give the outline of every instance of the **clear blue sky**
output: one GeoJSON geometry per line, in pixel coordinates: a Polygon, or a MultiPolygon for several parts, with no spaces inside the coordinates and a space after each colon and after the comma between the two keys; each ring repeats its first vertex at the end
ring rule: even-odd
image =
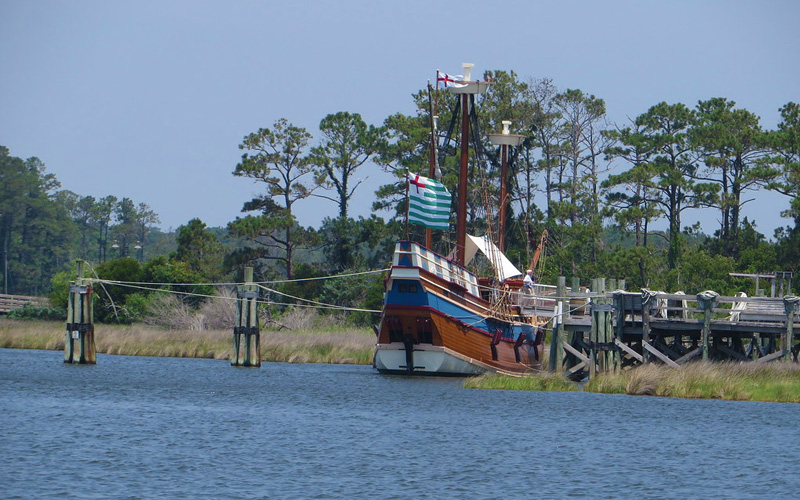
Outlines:
{"type": "MultiPolygon", "coordinates": [[[[375,125],[394,112],[412,113],[411,94],[422,88],[438,69],[458,74],[462,62],[474,62],[476,75],[488,69],[514,70],[523,78],[552,78],[558,89],[577,88],[606,100],[609,119],[620,124],[662,101],[693,105],[710,97],[725,97],[760,116],[764,128],[776,128],[779,108],[789,101],[800,102],[800,2],[792,0],[728,1],[567,0],[553,1],[341,1],[51,0],[0,0],[0,144],[9,147],[13,156],[41,158],[66,188],[82,195],[127,197],[147,204],[159,214],[165,231],[198,217],[211,226],[224,226],[262,186],[231,174],[241,155],[238,145],[244,136],[283,117],[313,133],[324,115],[340,111],[356,112],[375,125]]],[[[778,216],[787,203],[781,196],[769,194],[746,206],[745,211],[769,237],[775,227],[789,223],[778,216]]],[[[354,215],[368,215],[374,189],[386,179],[376,166],[366,165],[359,177],[368,177],[350,211],[354,215]]],[[[324,215],[336,215],[336,206],[320,198],[297,206],[301,224],[317,226],[324,215]]],[[[717,229],[713,213],[702,224],[706,232],[717,229]]]]}

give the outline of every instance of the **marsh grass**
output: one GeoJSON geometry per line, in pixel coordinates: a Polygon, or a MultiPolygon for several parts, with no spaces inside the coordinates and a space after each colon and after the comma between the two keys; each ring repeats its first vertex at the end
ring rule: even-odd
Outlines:
{"type": "Polygon", "coordinates": [[[63,350],[65,339],[65,323],[60,322],[19,320],[0,319],[0,348],[19,348],[49,350],[63,350]]]}
{"type": "MultiPolygon", "coordinates": [[[[662,365],[650,364],[619,373],[598,375],[582,386],[586,392],[702,399],[738,400],[773,402],[791,402],[800,403],[800,364],[776,362],[766,364],[756,363],[719,363],[698,362],[685,365],[677,369],[662,365]]],[[[580,386],[568,380],[560,374],[545,374],[525,377],[511,377],[499,375],[485,375],[466,380],[463,387],[472,388],[551,391],[568,391],[581,390],[580,386]]]]}
{"type": "Polygon", "coordinates": [[[555,374],[546,372],[542,372],[535,375],[517,377],[498,374],[486,374],[465,379],[463,387],[467,388],[486,389],[517,390],[542,391],[580,391],[578,385],[570,381],[560,374],[555,374]]]}
{"type": "Polygon", "coordinates": [[[616,374],[609,374],[596,377],[585,385],[584,390],[603,393],[618,392],[633,395],[647,395],[686,398],[696,398],[730,400],[746,400],[780,402],[800,402],[800,364],[775,362],[769,364],[751,363],[719,363],[697,362],[685,365],[678,369],[671,368],[661,365],[648,365],[616,374]]]}
{"type": "Polygon", "coordinates": [[[262,360],[298,363],[364,364],[371,364],[375,345],[375,336],[371,332],[352,329],[339,329],[333,332],[304,332],[300,333],[267,331],[261,334],[262,360]]]}
{"type": "MultiPolygon", "coordinates": [[[[232,330],[168,330],[138,325],[95,325],[96,352],[121,355],[230,359],[232,351],[232,330]]],[[[370,364],[375,344],[374,334],[365,330],[337,327],[327,331],[289,332],[261,331],[261,356],[263,361],[305,363],[370,364]]],[[[0,348],[63,350],[65,339],[65,324],[60,322],[24,321],[0,319],[0,348]]]]}

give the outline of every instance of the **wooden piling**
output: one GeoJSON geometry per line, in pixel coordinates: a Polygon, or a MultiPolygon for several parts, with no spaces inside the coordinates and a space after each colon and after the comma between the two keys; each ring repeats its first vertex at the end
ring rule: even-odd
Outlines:
{"type": "Polygon", "coordinates": [[[649,362],[650,354],[651,328],[650,326],[651,314],[655,299],[656,294],[650,290],[644,289],[642,291],[642,309],[641,313],[642,317],[642,364],[646,364],[649,362]]]}
{"type": "MultiPolygon", "coordinates": [[[[597,374],[598,355],[597,349],[598,335],[598,322],[595,314],[599,297],[593,296],[589,307],[591,323],[588,342],[589,350],[589,360],[590,360],[588,368],[590,378],[593,378],[597,374]]],[[[591,292],[598,295],[601,291],[600,278],[593,278],[591,281],[591,292]]]]}
{"type": "Polygon", "coordinates": [[[556,311],[553,322],[553,327],[551,340],[550,359],[550,371],[554,372],[563,370],[564,347],[563,349],[564,337],[564,330],[563,322],[564,316],[564,306],[566,300],[566,278],[562,276],[558,277],[556,311]]]}
{"type": "Polygon", "coordinates": [[[595,297],[592,302],[591,309],[590,352],[590,359],[592,360],[590,368],[590,377],[595,375],[598,371],[607,372],[614,370],[614,359],[613,354],[615,350],[613,342],[612,317],[613,313],[612,299],[601,297],[595,297]]]}
{"type": "Polygon", "coordinates": [[[260,334],[257,311],[259,294],[257,286],[253,282],[253,268],[248,266],[245,270],[245,284],[238,287],[237,292],[237,308],[236,323],[233,333],[233,351],[231,359],[231,366],[254,367],[261,367],[260,334]]]}
{"type": "Polygon", "coordinates": [[[615,339],[621,342],[623,337],[625,321],[625,296],[623,292],[616,291],[613,295],[613,305],[615,313],[616,328],[615,329],[615,339]]]}
{"type": "Polygon", "coordinates": [[[786,330],[783,341],[783,348],[784,352],[783,357],[785,361],[791,361],[792,357],[792,351],[794,339],[793,326],[795,317],[800,301],[800,297],[794,296],[785,296],[783,299],[786,317],[786,330]]]}
{"type": "Polygon", "coordinates": [[[713,291],[706,291],[701,293],[697,294],[697,298],[698,304],[703,312],[702,343],[702,359],[706,362],[709,358],[709,341],[711,330],[711,324],[714,314],[713,310],[716,305],[719,294],[713,291]]]}
{"type": "Polygon", "coordinates": [[[77,279],[70,283],[67,314],[64,363],[76,364],[96,364],[96,348],[94,336],[93,319],[92,286],[83,277],[85,261],[77,260],[77,279]]]}

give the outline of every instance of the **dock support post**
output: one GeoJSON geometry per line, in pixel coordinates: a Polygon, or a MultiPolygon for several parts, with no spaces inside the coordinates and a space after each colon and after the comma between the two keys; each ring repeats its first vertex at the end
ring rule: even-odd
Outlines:
{"type": "Polygon", "coordinates": [[[598,370],[608,372],[613,370],[612,349],[615,349],[612,339],[612,327],[611,329],[613,308],[610,299],[603,297],[595,297],[592,302],[591,307],[590,360],[591,358],[590,377],[595,376],[598,370]]]}
{"type": "MultiPolygon", "coordinates": [[[[588,369],[590,378],[593,378],[597,374],[598,354],[597,350],[598,334],[598,324],[595,312],[598,297],[592,296],[589,310],[591,323],[588,342],[589,348],[589,364],[588,369]]],[[[591,291],[593,295],[600,293],[600,278],[594,278],[591,282],[591,291]]]]}
{"type": "Polygon", "coordinates": [[[613,306],[615,314],[616,325],[615,330],[615,337],[620,341],[622,341],[625,319],[624,292],[616,291],[613,295],[613,306]]]}
{"type": "Polygon", "coordinates": [[[550,372],[560,372],[563,368],[563,349],[564,336],[563,317],[564,305],[566,297],[566,278],[562,276],[558,277],[556,310],[555,314],[551,339],[550,358],[550,372]]]}
{"type": "Polygon", "coordinates": [[[719,294],[709,290],[704,292],[697,294],[697,298],[698,304],[703,311],[702,346],[702,357],[703,361],[707,361],[709,358],[709,342],[711,327],[711,321],[714,314],[713,310],[716,305],[719,294]]]}
{"type": "Polygon", "coordinates": [[[257,288],[253,283],[253,267],[245,267],[245,284],[238,287],[237,294],[237,316],[233,334],[233,350],[231,360],[231,366],[256,367],[261,367],[260,335],[257,310],[257,301],[259,294],[257,288]]]}
{"type": "Polygon", "coordinates": [[[651,329],[650,325],[651,313],[655,300],[656,295],[657,294],[647,289],[642,289],[642,330],[643,334],[642,341],[642,364],[647,364],[649,360],[650,355],[647,348],[650,344],[650,337],[651,329]]]}
{"type": "Polygon", "coordinates": [[[787,323],[784,341],[784,360],[791,361],[792,357],[792,352],[794,340],[793,325],[800,301],[800,297],[794,296],[785,296],[783,299],[787,323]]]}
{"type": "MultiPolygon", "coordinates": [[[[624,292],[618,291],[613,294],[613,309],[616,323],[613,336],[613,343],[618,346],[623,343],[624,330],[625,326],[625,307],[624,292]]],[[[623,362],[622,352],[619,348],[614,351],[614,368],[615,372],[621,370],[623,362]]]]}
{"type": "Polygon", "coordinates": [[[69,293],[67,315],[64,362],[76,364],[96,364],[96,347],[94,338],[92,292],[92,287],[83,277],[85,261],[77,260],[77,279],[70,284],[69,293]]]}

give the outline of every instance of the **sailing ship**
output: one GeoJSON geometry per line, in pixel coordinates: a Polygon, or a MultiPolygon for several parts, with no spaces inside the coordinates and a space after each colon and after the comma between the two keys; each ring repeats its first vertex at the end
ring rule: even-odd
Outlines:
{"type": "MultiPolygon", "coordinates": [[[[540,314],[543,306],[549,306],[522,289],[522,274],[490,238],[468,235],[466,231],[467,186],[470,128],[470,104],[474,105],[474,95],[485,92],[490,82],[470,80],[472,64],[464,64],[464,75],[454,78],[437,74],[437,81],[443,80],[454,85],[445,85],[446,90],[458,94],[461,120],[461,148],[456,216],[456,245],[451,255],[446,256],[431,250],[431,228],[448,228],[450,212],[449,194],[441,183],[434,178],[437,170],[435,149],[437,145],[435,118],[431,117],[431,159],[428,177],[417,175],[408,181],[409,220],[428,227],[425,245],[407,239],[396,242],[391,266],[386,282],[385,296],[379,325],[376,329],[377,341],[373,364],[380,373],[419,375],[475,375],[487,372],[518,374],[540,369],[542,365],[543,318],[540,314]],[[492,277],[480,278],[466,266],[477,253],[482,253],[495,270],[492,277]]],[[[504,130],[493,142],[501,146],[503,169],[501,173],[501,200],[505,198],[505,188],[508,146],[518,145],[521,137],[508,133],[508,122],[504,122],[504,130]]],[[[499,234],[503,235],[505,220],[502,207],[499,219],[499,234]]]]}

